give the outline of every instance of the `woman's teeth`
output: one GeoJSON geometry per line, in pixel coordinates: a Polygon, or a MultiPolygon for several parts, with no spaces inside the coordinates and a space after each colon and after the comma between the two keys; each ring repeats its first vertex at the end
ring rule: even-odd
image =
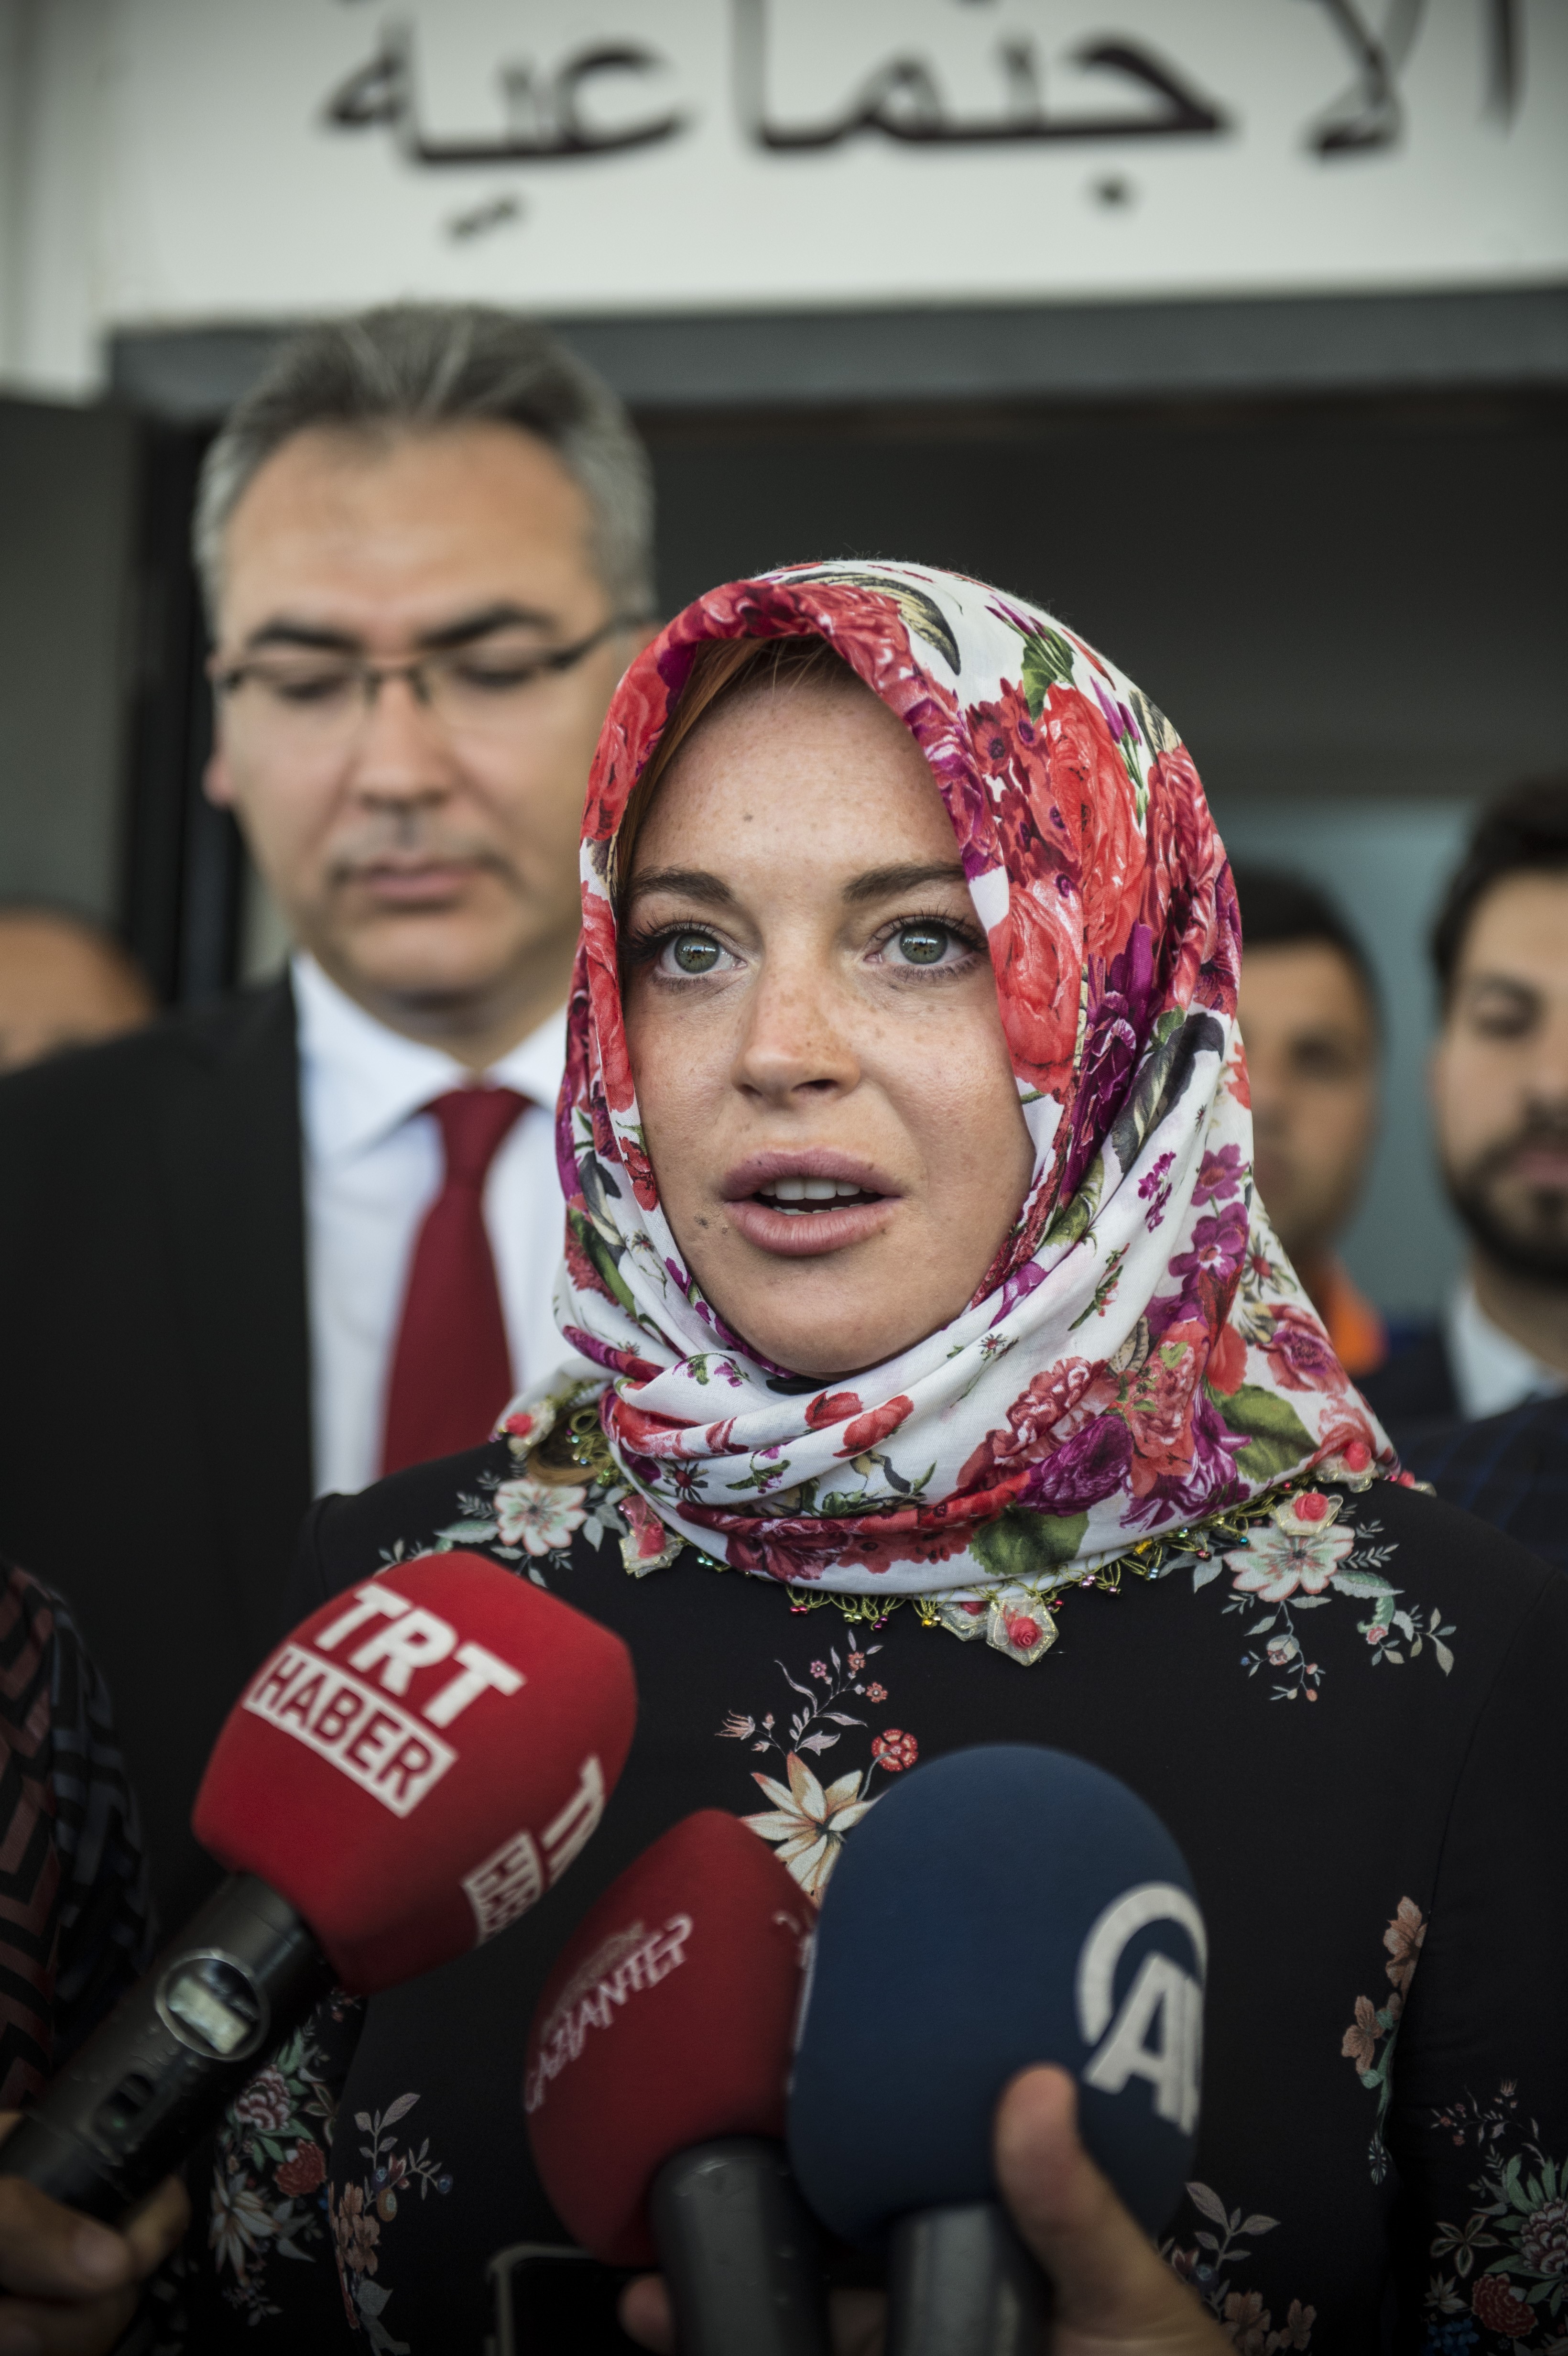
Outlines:
{"type": "Polygon", "coordinates": [[[837,1203],[877,1199],[855,1182],[816,1177],[782,1177],[757,1190],[757,1198],[788,1215],[799,1215],[828,1207],[837,1203]]]}

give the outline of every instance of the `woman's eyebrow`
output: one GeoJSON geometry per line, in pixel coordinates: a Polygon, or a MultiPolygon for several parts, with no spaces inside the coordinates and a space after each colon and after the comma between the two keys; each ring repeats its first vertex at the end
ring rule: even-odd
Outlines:
{"type": "Polygon", "coordinates": [[[964,888],[967,882],[961,863],[950,862],[893,864],[867,871],[844,887],[843,897],[847,904],[855,905],[913,891],[934,884],[955,884],[964,888]]]}
{"type": "Polygon", "coordinates": [[[653,893],[669,893],[715,907],[734,905],[734,894],[721,878],[705,871],[676,868],[635,872],[627,888],[627,905],[653,893]]]}

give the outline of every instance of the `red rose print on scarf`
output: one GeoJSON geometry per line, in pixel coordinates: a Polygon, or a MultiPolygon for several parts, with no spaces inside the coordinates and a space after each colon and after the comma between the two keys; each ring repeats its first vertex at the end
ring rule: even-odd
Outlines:
{"type": "Polygon", "coordinates": [[[1113,1396],[1104,1367],[1075,1356],[1035,1375],[1025,1392],[1009,1405],[1007,1430],[989,1433],[962,1468],[957,1486],[964,1492],[976,1488],[1018,1459],[1025,1462],[1045,1449],[1061,1444],[1093,1415],[1113,1396]]]}
{"type": "Polygon", "coordinates": [[[811,1401],[805,1411],[805,1421],[808,1428],[816,1430],[829,1424],[837,1423],[861,1412],[861,1402],[858,1394],[850,1390],[820,1395],[811,1401]]]}
{"type": "Polygon", "coordinates": [[[573,1284],[579,1290],[592,1290],[609,1299],[613,1299],[613,1291],[600,1273],[580,1238],[574,1220],[582,1214],[576,1214],[565,1223],[564,1255],[569,1274],[573,1284]]]}
{"type": "Polygon", "coordinates": [[[1136,1498],[1145,1498],[1158,1481],[1181,1477],[1190,1465],[1193,1451],[1191,1427],[1193,1398],[1209,1331],[1207,1325],[1168,1328],[1167,1337],[1136,1376],[1129,1377],[1120,1408],[1131,1435],[1130,1491],[1136,1498]]]}
{"type": "Polygon", "coordinates": [[[1016,685],[1004,681],[997,701],[972,706],[965,714],[969,742],[976,766],[986,777],[1012,787],[1025,797],[1034,796],[1048,780],[1045,742],[1041,727],[1031,716],[1026,698],[1016,685]]]}
{"type": "Polygon", "coordinates": [[[1348,1389],[1338,1416],[1327,1419],[1319,1430],[1316,1462],[1344,1458],[1348,1469],[1358,1474],[1365,1472],[1377,1462],[1379,1443],[1378,1435],[1369,1413],[1360,1404],[1358,1395],[1348,1389]]]}
{"type": "Polygon", "coordinates": [[[1072,1055],[1078,1027],[1078,988],[1082,964],[1081,940],[1072,903],[1050,882],[1033,888],[1013,888],[1008,916],[992,939],[993,960],[1002,992],[1002,1019],[1014,1065],[1044,1092],[1062,1096],[1072,1076],[1072,1055]]]}
{"type": "Polygon", "coordinates": [[[1210,1350],[1206,1370],[1206,1378],[1213,1389],[1227,1397],[1233,1396],[1245,1378],[1246,1346],[1241,1335],[1231,1323],[1221,1325],[1210,1350]]]}
{"type": "Polygon", "coordinates": [[[1193,764],[1184,746],[1160,753],[1151,766],[1147,855],[1141,916],[1157,937],[1171,932],[1171,951],[1165,978],[1173,999],[1182,1005],[1196,1003],[1233,1013],[1240,967],[1240,933],[1228,868],[1193,764]]]}
{"type": "Polygon", "coordinates": [[[1105,958],[1125,939],[1128,925],[1142,905],[1146,849],[1135,810],[1133,787],[1102,711],[1074,689],[1055,687],[1047,697],[1041,718],[1048,755],[1047,772],[1051,800],[1075,851],[1078,873],[1093,885],[1085,901],[1083,945],[1089,957],[1105,958]]]}
{"type": "Polygon", "coordinates": [[[583,838],[592,842],[609,841],[619,825],[625,802],[689,669],[690,652],[682,648],[660,664],[646,659],[636,659],[624,677],[591,770],[583,819],[583,838]]]}
{"type": "MultiPolygon", "coordinates": [[[[608,901],[596,894],[585,895],[581,951],[595,1013],[608,1002],[620,1012],[614,919],[608,901]]],[[[623,1023],[618,1019],[607,1025],[601,1020],[597,1027],[601,1075],[610,1107],[617,1113],[624,1113],[635,1101],[635,1091],[623,1023]]]]}
{"type": "Polygon", "coordinates": [[[1316,1390],[1344,1391],[1349,1382],[1316,1313],[1285,1303],[1272,1310],[1272,1330],[1265,1346],[1272,1374],[1282,1388],[1294,1392],[1316,1390]]]}
{"type": "Polygon", "coordinates": [[[842,1444],[836,1452],[842,1458],[848,1459],[867,1451],[898,1430],[912,1410],[912,1400],[901,1395],[871,1411],[859,1416],[847,1426],[842,1435],[842,1444]]]}
{"type": "Polygon", "coordinates": [[[623,1163],[632,1182],[635,1198],[644,1210],[653,1210],[659,1201],[651,1162],[638,1137],[634,1134],[623,1135],[620,1148],[623,1163]]]}

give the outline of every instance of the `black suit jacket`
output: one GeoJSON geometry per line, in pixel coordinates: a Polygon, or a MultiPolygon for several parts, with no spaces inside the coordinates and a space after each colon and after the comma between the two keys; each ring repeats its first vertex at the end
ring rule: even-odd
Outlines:
{"type": "Polygon", "coordinates": [[[1375,1372],[1358,1379],[1358,1387],[1397,1444],[1437,1423],[1456,1418],[1461,1410],[1443,1330],[1435,1325],[1414,1331],[1375,1372]]]}
{"type": "Polygon", "coordinates": [[[1499,1528],[1561,1570],[1568,1571],[1568,1394],[1529,1402],[1506,1413],[1470,1422],[1454,1421],[1416,1437],[1403,1452],[1406,1467],[1434,1484],[1439,1495],[1499,1528]]]}
{"type": "Polygon", "coordinates": [[[165,1924],[176,1924],[217,1874],[188,1833],[189,1806],[212,1739],[246,1674],[275,1635],[283,1580],[311,1491],[308,1332],[295,1015],[286,980],[166,1018],[144,1033],[25,1070],[0,1083],[0,1549],[63,1591],[111,1687],[128,1768],[144,1815],[157,1902],[165,1924]]]}

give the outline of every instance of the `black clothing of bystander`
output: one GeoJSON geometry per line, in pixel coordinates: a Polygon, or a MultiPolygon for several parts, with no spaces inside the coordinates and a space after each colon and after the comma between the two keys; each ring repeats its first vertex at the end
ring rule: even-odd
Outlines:
{"type": "Polygon", "coordinates": [[[1560,1570],[1568,1571],[1568,1394],[1532,1401],[1499,1416],[1440,1425],[1413,1436],[1403,1451],[1407,1466],[1420,1478],[1432,1483],[1439,1495],[1507,1534],[1560,1570]]]}
{"type": "Polygon", "coordinates": [[[218,1878],[188,1831],[189,1808],[208,1752],[235,1694],[274,1632],[289,1552],[311,1495],[309,1387],[301,1144],[293,998],[285,980],[170,1017],[130,1037],[22,1070],[0,1085],[0,1546],[63,1592],[111,1685],[127,1765],[142,1807],[160,1917],[177,1923],[218,1878]]]}
{"type": "Polygon", "coordinates": [[[1388,1358],[1371,1373],[1357,1376],[1357,1387],[1398,1446],[1403,1446],[1406,1437],[1459,1415],[1459,1402],[1443,1328],[1435,1324],[1410,1330],[1403,1338],[1396,1340],[1388,1358]]]}
{"type": "Polygon", "coordinates": [[[153,1933],[147,1880],[135,1802],[126,1778],[106,1689],[63,1601],[26,1572],[0,1562],[0,2109],[19,2107],[36,2095],[139,1976],[152,1957],[153,1933]]]}

